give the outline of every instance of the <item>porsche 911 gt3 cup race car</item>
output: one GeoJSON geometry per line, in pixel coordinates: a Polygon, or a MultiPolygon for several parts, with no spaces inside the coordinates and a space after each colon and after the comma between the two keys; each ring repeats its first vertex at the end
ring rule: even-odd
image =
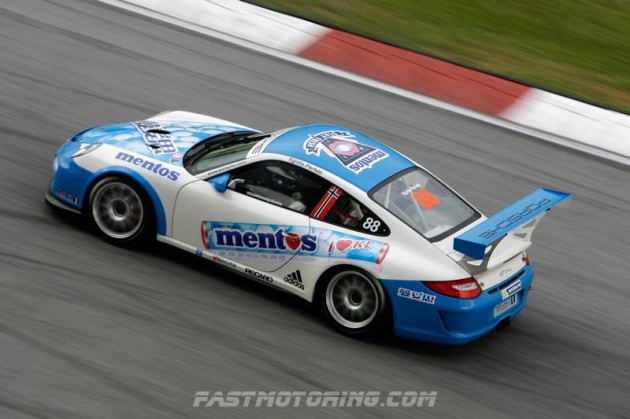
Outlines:
{"type": "Polygon", "coordinates": [[[535,271],[526,254],[534,228],[550,207],[569,204],[571,194],[540,188],[488,219],[430,172],[389,147],[351,129],[327,124],[312,124],[266,133],[208,116],[172,110],[141,121],[100,126],[81,131],[61,146],[53,162],[54,177],[46,196],[48,203],[87,216],[101,235],[110,242],[124,244],[154,238],[214,262],[223,267],[319,304],[332,326],[346,335],[362,336],[390,326],[397,336],[439,343],[459,344],[471,341],[506,323],[525,306],[535,271]]]}

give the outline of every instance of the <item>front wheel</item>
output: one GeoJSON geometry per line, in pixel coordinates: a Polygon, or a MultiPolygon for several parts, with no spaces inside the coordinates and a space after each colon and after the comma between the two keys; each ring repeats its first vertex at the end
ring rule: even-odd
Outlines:
{"type": "Polygon", "coordinates": [[[347,335],[360,337],[373,334],[383,330],[387,312],[387,301],[384,290],[378,281],[367,274],[357,270],[344,270],[334,274],[324,282],[320,293],[321,305],[328,319],[336,329],[347,335]]]}
{"type": "Polygon", "coordinates": [[[143,190],[125,178],[117,177],[108,177],[99,181],[92,190],[89,201],[89,212],[92,221],[97,230],[106,240],[116,244],[124,244],[140,242],[148,238],[153,227],[153,220],[150,202],[143,190]]]}

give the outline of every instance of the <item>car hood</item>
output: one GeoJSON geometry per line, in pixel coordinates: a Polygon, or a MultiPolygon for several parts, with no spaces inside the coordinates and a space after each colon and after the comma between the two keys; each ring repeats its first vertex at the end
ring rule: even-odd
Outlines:
{"type": "Polygon", "coordinates": [[[84,143],[103,143],[112,145],[168,163],[181,165],[183,155],[193,146],[203,140],[216,135],[224,133],[243,130],[242,126],[236,124],[231,125],[196,122],[168,121],[138,121],[113,124],[94,127],[81,132],[74,136],[70,141],[84,143]]]}

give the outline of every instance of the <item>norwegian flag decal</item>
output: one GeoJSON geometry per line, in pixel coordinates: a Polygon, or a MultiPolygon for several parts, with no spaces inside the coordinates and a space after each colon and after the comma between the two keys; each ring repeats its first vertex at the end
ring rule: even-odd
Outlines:
{"type": "Polygon", "coordinates": [[[322,197],[311,213],[310,216],[317,219],[324,219],[327,214],[339,197],[343,194],[343,190],[333,185],[332,185],[326,193],[322,197]]]}

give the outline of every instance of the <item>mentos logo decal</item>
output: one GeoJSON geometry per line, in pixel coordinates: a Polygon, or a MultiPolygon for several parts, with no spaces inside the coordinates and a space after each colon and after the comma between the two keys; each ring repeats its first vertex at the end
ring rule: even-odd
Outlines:
{"type": "Polygon", "coordinates": [[[259,224],[246,224],[205,221],[201,224],[201,234],[203,243],[206,249],[225,250],[244,252],[284,254],[293,254],[299,252],[300,255],[329,258],[340,258],[360,260],[380,264],[384,259],[389,249],[389,244],[374,240],[367,240],[360,237],[345,234],[330,230],[318,228],[310,229],[306,226],[286,226],[259,224]]]}
{"type": "Polygon", "coordinates": [[[326,131],[310,136],[304,144],[304,149],[307,154],[311,154],[320,155],[320,150],[324,150],[328,155],[335,158],[348,169],[357,174],[366,169],[368,169],[380,161],[388,157],[390,155],[379,149],[359,143],[353,139],[354,135],[346,131],[326,131]]]}
{"type": "Polygon", "coordinates": [[[172,181],[177,181],[181,173],[171,170],[165,167],[163,167],[161,163],[157,163],[157,164],[134,155],[123,152],[119,152],[115,157],[116,159],[121,160],[151,172],[172,181]]]}
{"type": "Polygon", "coordinates": [[[300,251],[309,253],[316,252],[318,248],[317,237],[308,233],[309,227],[278,226],[270,225],[240,224],[208,222],[202,222],[201,228],[204,245],[208,249],[228,249],[277,253],[293,253],[300,251]]]}

